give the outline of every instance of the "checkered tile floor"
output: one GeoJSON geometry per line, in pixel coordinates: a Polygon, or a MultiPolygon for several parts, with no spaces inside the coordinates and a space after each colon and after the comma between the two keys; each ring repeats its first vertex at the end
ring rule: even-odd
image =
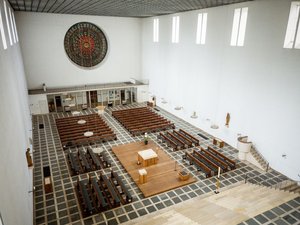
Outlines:
{"type": "MultiPolygon", "coordinates": [[[[83,219],[81,215],[77,199],[74,188],[77,176],[71,177],[69,173],[65,154],[61,145],[58,132],[55,125],[55,119],[57,118],[73,116],[71,113],[54,113],[43,115],[37,115],[33,116],[33,147],[34,151],[33,155],[34,165],[34,185],[36,188],[34,195],[34,224],[72,224],[76,225],[103,224],[118,224],[156,211],[195,197],[214,190],[216,180],[214,177],[206,179],[203,173],[197,171],[194,166],[182,160],[184,151],[179,151],[175,152],[164,144],[157,140],[157,134],[153,133],[149,134],[149,138],[155,142],[173,159],[180,165],[190,172],[198,179],[196,183],[179,188],[148,198],[144,198],[141,192],[134,182],[125,170],[111,150],[112,146],[134,142],[143,140],[143,136],[132,137],[110,114],[110,109],[106,109],[103,118],[114,131],[117,135],[117,140],[104,143],[97,143],[90,147],[102,147],[106,152],[112,163],[112,169],[117,172],[129,189],[134,199],[133,203],[83,219]],[[43,187],[43,166],[50,166],[53,185],[53,193],[49,194],[45,194],[43,187]],[[39,124],[44,124],[44,128],[39,130],[39,124]]],[[[241,162],[237,160],[237,149],[227,145],[223,148],[218,150],[228,157],[237,161],[237,169],[226,173],[221,176],[221,187],[228,186],[244,180],[246,175],[250,182],[268,186],[276,184],[288,179],[281,174],[273,170],[265,172],[245,162],[241,162]]],[[[247,221],[241,224],[297,224],[293,221],[299,221],[299,198],[283,205],[247,221]],[[269,216],[271,212],[275,216],[269,216]]],[[[212,146],[212,136],[160,108],[156,112],[175,123],[177,129],[181,128],[199,139],[204,147],[208,145],[212,146]],[[197,135],[199,133],[209,138],[206,140],[197,135]]],[[[134,104],[132,105],[115,107],[114,109],[129,108],[141,106],[145,106],[145,104],[134,104]]],[[[95,113],[95,109],[89,109],[80,113],[85,114],[95,113]]],[[[80,178],[87,178],[87,174],[82,174],[80,178]]],[[[105,169],[103,173],[108,174],[110,169],[105,169]]]]}

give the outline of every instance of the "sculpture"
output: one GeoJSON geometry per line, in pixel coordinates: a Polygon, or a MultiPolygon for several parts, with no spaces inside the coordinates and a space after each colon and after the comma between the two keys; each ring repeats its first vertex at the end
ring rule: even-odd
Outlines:
{"type": "Polygon", "coordinates": [[[226,122],[225,126],[229,127],[230,118],[230,114],[228,113],[227,112],[226,118],[226,122]]]}
{"type": "Polygon", "coordinates": [[[30,148],[27,148],[26,152],[26,156],[28,167],[34,166],[33,165],[32,159],[30,153],[30,148]]]}

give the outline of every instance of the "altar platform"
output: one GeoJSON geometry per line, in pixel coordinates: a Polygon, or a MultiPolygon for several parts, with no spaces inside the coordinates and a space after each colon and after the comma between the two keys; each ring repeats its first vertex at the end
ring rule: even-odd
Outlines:
{"type": "Polygon", "coordinates": [[[195,182],[197,180],[191,176],[188,180],[181,181],[178,173],[183,169],[177,165],[175,171],[175,161],[168,156],[161,148],[152,141],[149,141],[148,145],[145,145],[144,142],[136,142],[112,147],[112,150],[115,154],[123,166],[143,193],[145,197],[153,196],[166,191],[173,189],[195,182]],[[146,149],[152,149],[158,156],[157,163],[149,166],[143,166],[143,164],[138,165],[138,152],[146,149]],[[139,170],[144,168],[147,172],[147,182],[143,184],[140,184],[139,179],[139,170]]]}

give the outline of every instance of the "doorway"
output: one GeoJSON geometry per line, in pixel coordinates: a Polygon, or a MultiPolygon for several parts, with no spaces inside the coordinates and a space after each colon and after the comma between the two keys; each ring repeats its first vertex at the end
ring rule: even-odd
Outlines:
{"type": "Polygon", "coordinates": [[[91,105],[92,108],[95,108],[97,106],[98,102],[97,95],[97,91],[90,91],[91,105]]]}
{"type": "Polygon", "coordinates": [[[61,96],[55,96],[55,101],[57,112],[63,112],[63,108],[62,105],[61,96]]]}

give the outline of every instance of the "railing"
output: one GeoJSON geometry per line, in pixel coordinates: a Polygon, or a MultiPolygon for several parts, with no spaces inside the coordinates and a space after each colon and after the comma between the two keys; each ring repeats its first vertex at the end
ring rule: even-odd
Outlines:
{"type": "Polygon", "coordinates": [[[251,153],[256,154],[265,162],[266,166],[266,172],[268,172],[269,168],[269,163],[262,154],[258,151],[253,143],[252,142],[252,146],[250,150],[251,153]]]}

